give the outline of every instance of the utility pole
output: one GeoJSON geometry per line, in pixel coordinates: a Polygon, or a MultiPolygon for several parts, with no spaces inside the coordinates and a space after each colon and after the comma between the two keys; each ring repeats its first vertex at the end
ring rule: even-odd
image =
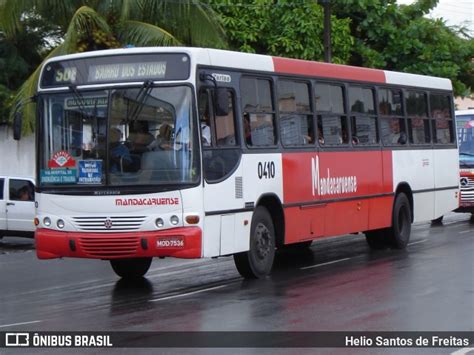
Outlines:
{"type": "Polygon", "coordinates": [[[332,62],[331,61],[331,21],[330,17],[331,15],[330,0],[318,0],[319,4],[323,5],[324,11],[324,61],[328,63],[332,62]]]}

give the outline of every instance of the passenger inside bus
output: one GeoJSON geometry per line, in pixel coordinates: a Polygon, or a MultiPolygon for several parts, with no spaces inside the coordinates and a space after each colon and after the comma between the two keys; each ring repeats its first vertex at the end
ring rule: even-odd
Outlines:
{"type": "Polygon", "coordinates": [[[208,110],[207,106],[201,118],[200,127],[201,125],[201,134],[203,146],[210,146],[211,144],[211,138],[210,121],[208,111],[208,110]]]}
{"type": "Polygon", "coordinates": [[[173,129],[171,125],[165,122],[160,125],[158,136],[157,134],[156,140],[148,147],[152,150],[170,150],[172,147],[172,142],[173,129]]]}
{"type": "Polygon", "coordinates": [[[136,154],[140,154],[150,150],[149,147],[155,139],[153,135],[149,132],[148,123],[147,121],[143,121],[135,120],[131,125],[131,132],[128,138],[131,143],[131,152],[136,154]]]}
{"type": "Polygon", "coordinates": [[[117,128],[110,128],[110,141],[109,145],[110,161],[110,172],[113,173],[128,171],[132,168],[133,162],[129,149],[120,140],[122,136],[122,132],[117,128]]]}
{"type": "Polygon", "coordinates": [[[244,132],[245,140],[247,145],[252,145],[251,128],[250,121],[250,117],[249,113],[244,113],[244,132]]]}

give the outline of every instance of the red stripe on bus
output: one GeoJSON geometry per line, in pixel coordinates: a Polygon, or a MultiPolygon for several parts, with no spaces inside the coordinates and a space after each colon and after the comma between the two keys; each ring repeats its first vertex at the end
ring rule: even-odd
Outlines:
{"type": "Polygon", "coordinates": [[[321,237],[338,235],[380,228],[389,227],[391,222],[393,195],[392,151],[375,151],[283,153],[283,192],[285,208],[285,243],[287,244],[321,237]]]}
{"type": "Polygon", "coordinates": [[[303,60],[282,58],[280,57],[272,57],[274,65],[274,71],[280,73],[330,78],[350,80],[380,83],[386,83],[385,74],[383,70],[365,68],[343,65],[307,61],[303,60]]]}

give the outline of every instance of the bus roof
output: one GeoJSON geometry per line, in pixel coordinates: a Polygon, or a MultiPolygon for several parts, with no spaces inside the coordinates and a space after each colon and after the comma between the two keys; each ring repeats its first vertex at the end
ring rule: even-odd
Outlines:
{"type": "Polygon", "coordinates": [[[46,63],[64,60],[116,55],[148,53],[185,53],[189,55],[194,65],[207,65],[225,68],[233,68],[245,70],[280,73],[281,74],[298,75],[366,82],[379,83],[445,90],[452,91],[452,85],[450,79],[421,75],[344,65],[285,58],[215,49],[188,47],[138,47],[136,48],[112,49],[80,53],[50,58],[46,63]]]}

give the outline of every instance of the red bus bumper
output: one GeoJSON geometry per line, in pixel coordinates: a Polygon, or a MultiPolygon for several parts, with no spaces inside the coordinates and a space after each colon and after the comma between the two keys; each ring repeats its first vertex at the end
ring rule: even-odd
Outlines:
{"type": "Polygon", "coordinates": [[[35,231],[36,252],[39,259],[49,259],[65,257],[101,259],[110,259],[154,257],[200,258],[202,254],[202,230],[198,227],[183,227],[160,231],[113,233],[94,233],[72,232],[63,232],[40,228],[35,231]]]}

